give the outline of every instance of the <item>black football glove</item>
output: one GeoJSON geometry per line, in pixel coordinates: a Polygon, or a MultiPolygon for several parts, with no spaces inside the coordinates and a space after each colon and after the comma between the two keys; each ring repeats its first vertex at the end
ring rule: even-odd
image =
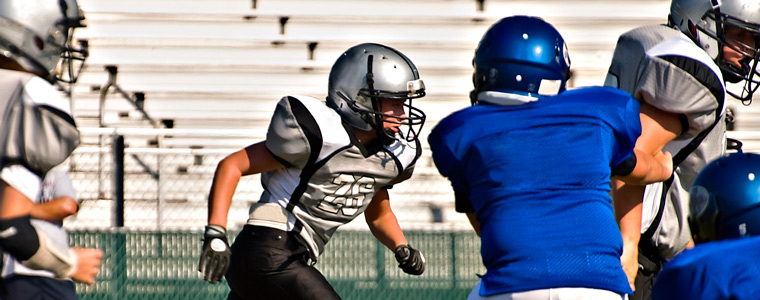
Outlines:
{"type": "Polygon", "coordinates": [[[399,267],[405,272],[412,275],[420,275],[424,272],[425,268],[425,261],[424,257],[421,252],[407,245],[400,245],[395,248],[395,258],[399,263],[399,267]]]}
{"type": "Polygon", "coordinates": [[[218,225],[209,225],[205,227],[202,251],[198,269],[203,275],[204,279],[210,283],[215,283],[219,282],[226,272],[230,264],[230,259],[231,253],[226,234],[226,229],[218,225]]]}

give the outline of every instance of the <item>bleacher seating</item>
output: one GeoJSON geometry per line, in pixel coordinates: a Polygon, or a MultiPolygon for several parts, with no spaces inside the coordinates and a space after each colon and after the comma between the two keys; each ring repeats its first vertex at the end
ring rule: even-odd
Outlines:
{"type": "MultiPolygon", "coordinates": [[[[83,133],[83,144],[69,162],[83,205],[78,215],[67,222],[67,227],[110,227],[112,214],[111,139],[114,134],[124,134],[128,153],[126,174],[127,226],[138,228],[185,228],[205,225],[206,199],[215,165],[226,154],[262,139],[276,101],[286,94],[300,94],[324,99],[329,69],[342,50],[360,42],[380,42],[401,50],[416,63],[428,89],[428,96],[415,102],[429,116],[421,139],[443,116],[469,105],[468,94],[471,87],[471,58],[478,41],[490,24],[504,16],[516,14],[540,15],[556,26],[567,40],[573,66],[572,87],[602,84],[618,35],[635,26],[664,23],[670,1],[658,0],[576,1],[546,0],[521,1],[425,0],[365,0],[361,1],[313,0],[78,0],[86,14],[88,27],[77,32],[77,38],[89,40],[90,56],[73,94],[73,113],[83,133]],[[101,90],[109,78],[107,66],[117,66],[116,84],[127,93],[145,93],[144,110],[155,120],[165,120],[169,123],[151,124],[122,96],[110,89],[101,116],[101,90]],[[157,181],[149,172],[161,175],[157,181]]],[[[403,226],[440,229],[468,227],[465,217],[453,212],[453,197],[447,181],[439,175],[432,164],[425,141],[424,157],[419,161],[415,177],[391,190],[394,208],[403,226]]],[[[245,221],[248,203],[257,199],[261,189],[256,175],[240,183],[229,219],[231,227],[245,221]]],[[[756,130],[755,109],[739,105],[730,106],[735,110],[737,130],[756,130]]],[[[360,224],[351,223],[345,228],[365,228],[360,224]]]]}

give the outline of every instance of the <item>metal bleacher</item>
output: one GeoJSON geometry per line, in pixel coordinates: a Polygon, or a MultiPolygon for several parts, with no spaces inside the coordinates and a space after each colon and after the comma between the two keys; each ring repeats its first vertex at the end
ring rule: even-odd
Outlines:
{"type": "MultiPolygon", "coordinates": [[[[428,0],[409,1],[397,0],[330,1],[292,0],[78,0],[87,17],[87,28],[76,31],[76,38],[89,40],[90,56],[72,94],[74,116],[82,132],[82,143],[69,162],[75,185],[83,201],[81,211],[66,224],[73,228],[99,228],[111,226],[112,206],[110,167],[110,147],[113,135],[124,135],[127,146],[126,186],[127,226],[138,228],[193,228],[206,224],[206,199],[216,163],[228,153],[263,139],[275,102],[286,94],[300,94],[324,99],[330,66],[343,50],[362,42],[379,42],[401,50],[415,62],[428,89],[428,95],[415,103],[429,115],[421,139],[443,116],[469,105],[468,94],[471,87],[471,58],[478,41],[490,24],[507,15],[522,14],[543,16],[563,33],[570,49],[574,75],[570,87],[602,84],[618,35],[638,25],[663,23],[670,1],[657,0],[577,1],[546,0],[520,1],[428,0]],[[105,83],[112,79],[131,101],[112,88],[104,93],[105,83]],[[155,122],[151,122],[135,106],[137,94],[145,95],[138,105],[155,122]]],[[[453,212],[453,197],[448,182],[436,172],[425,143],[425,148],[413,178],[391,190],[392,202],[402,227],[449,229],[467,228],[466,218],[453,212]]],[[[232,227],[246,220],[248,203],[257,199],[261,188],[255,175],[240,183],[229,219],[232,227]]],[[[731,106],[737,118],[736,129],[747,135],[759,124],[752,119],[757,112],[740,104],[731,106]]],[[[344,228],[364,228],[362,224],[351,223],[344,228]]]]}
{"type": "MultiPolygon", "coordinates": [[[[399,270],[394,256],[367,231],[362,216],[338,230],[316,266],[344,299],[464,299],[484,270],[479,252],[480,242],[463,215],[454,212],[451,187],[433,166],[426,140],[430,129],[445,115],[469,105],[472,55],[477,43],[490,24],[505,16],[520,14],[541,16],[556,26],[566,39],[574,68],[569,88],[602,84],[618,35],[639,25],[664,23],[670,0],[240,0],[78,0],[87,18],[87,28],[76,31],[76,39],[87,40],[91,52],[78,82],[72,89],[72,111],[82,134],[82,143],[66,163],[82,203],[79,212],[65,221],[72,246],[101,248],[105,254],[96,285],[76,284],[80,299],[164,300],[169,299],[223,299],[228,293],[226,284],[206,285],[197,271],[202,226],[206,224],[207,197],[217,162],[234,151],[263,139],[274,105],[283,95],[298,94],[325,99],[329,68],[342,51],[361,42],[379,42],[401,50],[415,62],[426,84],[428,95],[414,103],[429,116],[421,134],[423,152],[412,178],[391,189],[392,206],[410,244],[423,251],[428,262],[424,276],[408,276],[399,270]],[[124,229],[114,228],[114,146],[124,138],[124,229]]],[[[735,117],[734,129],[729,136],[740,138],[748,151],[760,150],[760,109],[733,101],[729,106],[735,117]]],[[[249,202],[256,201],[262,191],[258,175],[251,175],[239,182],[228,218],[229,236],[234,236],[246,220],[249,202]]]]}

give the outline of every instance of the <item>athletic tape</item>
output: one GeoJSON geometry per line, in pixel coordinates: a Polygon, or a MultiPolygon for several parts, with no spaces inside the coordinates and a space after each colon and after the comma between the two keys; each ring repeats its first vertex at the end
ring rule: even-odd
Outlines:
{"type": "Polygon", "coordinates": [[[57,278],[62,279],[69,278],[74,271],[77,261],[76,255],[72,249],[67,246],[63,248],[53,243],[45,236],[43,232],[36,230],[39,238],[40,246],[36,253],[31,258],[20,262],[25,266],[35,269],[44,269],[53,272],[57,278]]]}

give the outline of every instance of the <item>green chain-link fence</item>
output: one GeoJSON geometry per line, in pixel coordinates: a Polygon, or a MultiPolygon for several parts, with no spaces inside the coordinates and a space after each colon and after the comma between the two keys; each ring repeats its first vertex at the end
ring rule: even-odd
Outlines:
{"type": "MultiPolygon", "coordinates": [[[[480,260],[479,239],[473,232],[432,232],[424,231],[404,232],[411,245],[423,251],[427,262],[425,273],[421,276],[407,275],[397,268],[392,252],[376,241],[369,231],[338,231],[331,240],[316,266],[328,279],[342,298],[347,300],[382,299],[465,299],[477,279],[476,275],[485,272],[480,260]]],[[[72,245],[83,247],[95,247],[103,250],[105,254],[97,283],[90,286],[78,284],[77,290],[82,300],[98,299],[123,300],[164,300],[227,299],[228,288],[225,282],[213,285],[203,281],[197,269],[197,262],[200,252],[202,233],[196,232],[72,231],[70,237],[72,245]]],[[[237,233],[230,233],[231,241],[237,233]]]]}

